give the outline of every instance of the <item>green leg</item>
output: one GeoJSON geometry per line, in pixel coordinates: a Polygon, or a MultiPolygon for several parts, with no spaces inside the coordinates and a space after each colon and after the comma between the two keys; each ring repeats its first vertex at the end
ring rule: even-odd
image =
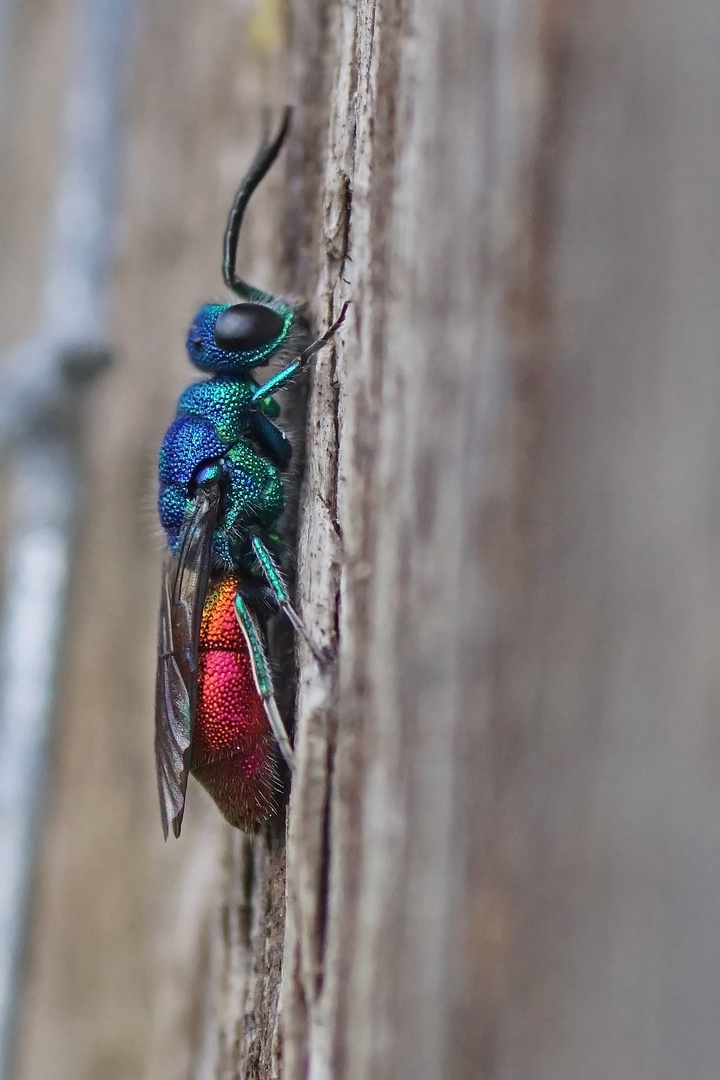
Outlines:
{"type": "Polygon", "coordinates": [[[321,667],[326,668],[331,659],[330,654],[315,643],[291,604],[287,590],[279,569],[265,545],[257,536],[253,536],[251,541],[254,554],[277,601],[293,627],[303,638],[321,667]]]}
{"type": "Polygon", "coordinates": [[[344,321],[350,301],[346,301],[343,305],[340,315],[323,336],[306,348],[299,358],[280,371],[265,383],[257,388],[252,397],[251,402],[256,403],[266,397],[274,395],[277,391],[287,384],[301,371],[305,369],[312,358],[332,338],[344,321]]]}
{"type": "Polygon", "coordinates": [[[259,628],[241,596],[236,595],[234,605],[237,619],[245,637],[251,657],[256,686],[263,702],[273,734],[280,750],[291,772],[294,770],[294,760],[291,745],[276,703],[269,667],[259,628]]]}

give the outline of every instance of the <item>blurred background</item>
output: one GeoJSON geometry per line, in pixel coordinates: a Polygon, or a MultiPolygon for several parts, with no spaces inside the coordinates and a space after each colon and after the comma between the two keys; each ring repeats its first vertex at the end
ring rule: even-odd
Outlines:
{"type": "MultiPolygon", "coordinates": [[[[55,575],[37,562],[28,579],[51,584],[11,596],[4,622],[26,619],[26,671],[6,670],[1,692],[32,696],[44,671],[52,684],[53,619],[61,612],[57,644],[58,682],[49,705],[48,766],[30,776],[24,824],[3,804],[5,835],[15,837],[21,854],[9,847],[0,874],[32,872],[32,888],[20,910],[28,930],[22,957],[9,955],[10,1000],[5,1002],[16,1025],[13,1068],[5,1055],[3,1079],[186,1076],[191,1064],[183,1061],[204,992],[197,954],[204,924],[215,915],[219,869],[228,833],[199,790],[189,793],[193,823],[181,847],[161,843],[151,748],[158,575],[163,542],[155,520],[155,454],[179,392],[190,378],[183,347],[187,323],[201,302],[223,295],[220,270],[221,242],[227,208],[259,137],[261,104],[285,102],[283,5],[252,0],[172,0],[2,0],[0,19],[0,393],[5,404],[12,442],[3,448],[1,529],[4,555],[40,514],[39,530],[56,530],[55,575]],[[40,510],[24,464],[41,473],[65,454],[68,459],[40,510]],[[71,582],[64,588],[61,555],[67,540],[71,582]],[[27,405],[28,428],[16,432],[13,422],[27,405]],[[37,858],[27,860],[36,816],[37,858]],[[43,337],[42,349],[16,348],[43,337]],[[71,386],[56,373],[73,368],[71,386]],[[32,456],[45,448],[45,465],[32,456]]],[[[274,198],[284,175],[279,167],[260,193],[243,238],[244,273],[272,286],[277,254],[274,198]]],[[[42,751],[43,702],[27,705],[39,725],[35,749],[42,751]]],[[[33,745],[14,747],[23,761],[32,763],[33,745]]],[[[3,761],[2,776],[18,772],[16,757],[3,761]]],[[[15,928],[4,926],[10,952],[15,928]]]]}
{"type": "Polygon", "coordinates": [[[0,996],[16,1036],[6,1080],[172,1080],[278,1076],[293,1080],[715,1080],[720,1070],[720,876],[718,442],[720,8],[706,0],[296,0],[290,16],[278,0],[0,0],[0,553],[4,570],[0,640],[0,996]],[[239,258],[248,279],[311,297],[318,325],[351,295],[351,314],[334,348],[318,357],[310,401],[306,512],[298,549],[300,603],[311,625],[341,631],[332,700],[301,669],[297,765],[290,810],[286,893],[282,850],[231,835],[194,785],[181,844],[161,844],[151,747],[160,539],[154,516],[154,453],[189,374],[182,342],[199,303],[220,295],[220,247],[227,207],[257,141],[262,105],[299,104],[286,158],[254,199],[239,258]],[[276,1020],[287,894],[282,1026],[276,1020]]]}

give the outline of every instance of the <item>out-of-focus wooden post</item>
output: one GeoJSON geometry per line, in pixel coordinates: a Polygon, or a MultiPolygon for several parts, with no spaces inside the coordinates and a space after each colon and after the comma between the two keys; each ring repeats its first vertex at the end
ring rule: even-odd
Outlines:
{"type": "MultiPolygon", "coordinates": [[[[294,6],[306,130],[329,134],[313,242],[321,279],[317,310],[328,317],[348,295],[354,307],[336,354],[319,360],[309,426],[309,483],[300,564],[306,614],[317,627],[339,626],[337,682],[329,694],[309,668],[300,707],[300,767],[291,802],[283,1017],[286,1080],[647,1078],[714,1077],[720,1055],[718,680],[720,605],[717,414],[720,403],[719,68],[720,9],[706,1],[520,2],[359,2],[294,6]]],[[[306,160],[306,190],[312,191],[318,162],[306,160]]]]}

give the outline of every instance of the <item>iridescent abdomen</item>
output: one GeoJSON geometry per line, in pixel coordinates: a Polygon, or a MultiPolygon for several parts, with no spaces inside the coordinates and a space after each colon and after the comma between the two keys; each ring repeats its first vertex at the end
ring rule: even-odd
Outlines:
{"type": "Polygon", "coordinates": [[[227,576],[209,592],[204,608],[199,641],[197,702],[192,747],[192,773],[213,798],[226,819],[235,827],[250,828],[269,817],[274,811],[278,779],[274,744],[263,703],[255,684],[249,652],[235,615],[233,603],[238,585],[237,577],[227,576]]]}

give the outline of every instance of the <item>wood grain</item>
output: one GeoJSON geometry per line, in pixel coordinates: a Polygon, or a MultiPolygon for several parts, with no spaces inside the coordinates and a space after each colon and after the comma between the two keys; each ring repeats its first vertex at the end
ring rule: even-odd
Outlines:
{"type": "Polygon", "coordinates": [[[309,496],[301,549],[301,581],[309,620],[340,626],[338,678],[326,697],[311,672],[301,698],[301,771],[291,802],[284,1021],[292,1037],[286,1075],[293,1078],[584,1077],[711,1077],[717,1060],[715,1011],[720,977],[714,928],[720,848],[716,747],[718,618],[715,496],[717,372],[716,114],[718,14],[709,4],[556,3],[441,4],[380,1],[297,7],[301,42],[313,40],[302,21],[327,27],[321,49],[331,84],[328,163],[320,205],[324,251],[318,305],[324,311],[352,295],[353,316],[336,358],[319,363],[310,424],[309,496]],[[324,417],[337,400],[337,427],[324,417]]]}

